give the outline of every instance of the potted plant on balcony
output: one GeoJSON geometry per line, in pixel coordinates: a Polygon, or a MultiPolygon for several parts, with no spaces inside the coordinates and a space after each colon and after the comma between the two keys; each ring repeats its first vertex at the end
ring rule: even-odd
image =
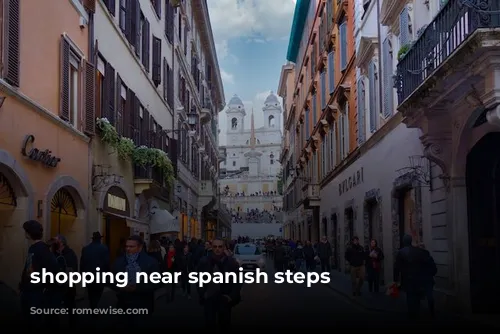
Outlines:
{"type": "Polygon", "coordinates": [[[398,52],[397,57],[398,62],[408,53],[411,48],[411,44],[405,44],[400,48],[398,52]]]}

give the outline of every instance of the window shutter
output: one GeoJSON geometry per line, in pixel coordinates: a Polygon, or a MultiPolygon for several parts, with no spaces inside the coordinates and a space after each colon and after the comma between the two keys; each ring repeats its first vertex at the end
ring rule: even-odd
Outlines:
{"type": "Polygon", "coordinates": [[[96,73],[95,66],[89,62],[85,61],[85,105],[84,132],[89,135],[93,135],[95,132],[95,83],[96,73]]]}
{"type": "Polygon", "coordinates": [[[124,137],[132,139],[133,137],[133,129],[132,125],[133,117],[134,103],[135,101],[133,93],[129,88],[126,93],[126,97],[125,110],[123,110],[123,135],[124,137]]]}
{"type": "Polygon", "coordinates": [[[408,8],[406,5],[400,14],[399,18],[400,28],[400,45],[403,46],[409,44],[411,39],[410,37],[409,26],[409,15],[408,8]]]}
{"type": "Polygon", "coordinates": [[[335,69],[334,56],[334,52],[330,52],[328,55],[328,63],[329,83],[329,91],[331,95],[334,91],[335,87],[335,69]]]}
{"type": "Polygon", "coordinates": [[[161,0],[155,0],[154,3],[155,10],[158,16],[161,17],[161,0]]]}
{"type": "Polygon", "coordinates": [[[133,26],[133,44],[135,48],[135,52],[137,56],[140,56],[141,44],[142,42],[140,33],[142,28],[138,26],[141,24],[141,12],[139,0],[135,0],[134,4],[133,19],[132,17],[133,22],[132,26],[133,26]]]}
{"type": "Polygon", "coordinates": [[[345,114],[344,119],[345,123],[344,132],[344,138],[345,142],[344,151],[345,156],[347,156],[349,154],[350,148],[350,127],[349,120],[350,122],[349,115],[349,104],[350,103],[346,102],[345,109],[345,114]]]}
{"type": "Polygon", "coordinates": [[[149,73],[150,69],[150,24],[148,20],[144,19],[143,27],[142,44],[142,63],[144,66],[147,72],[149,73]]]}
{"type": "Polygon", "coordinates": [[[389,39],[385,39],[382,46],[383,50],[383,61],[384,85],[383,108],[384,106],[383,115],[384,117],[388,117],[392,114],[393,110],[393,94],[392,73],[392,59],[390,51],[389,39]]]}
{"type": "Polygon", "coordinates": [[[168,79],[168,83],[167,87],[168,93],[168,97],[167,95],[169,105],[173,112],[174,104],[174,72],[172,68],[168,67],[168,73],[169,71],[168,79]]]}
{"type": "Polygon", "coordinates": [[[168,83],[169,85],[168,76],[168,67],[166,58],[164,56],[163,61],[163,79],[164,77],[163,84],[163,97],[166,102],[168,98],[168,83]]]}
{"type": "Polygon", "coordinates": [[[148,146],[149,148],[149,118],[150,118],[148,110],[144,109],[143,111],[143,115],[141,125],[141,145],[148,146]]]}
{"type": "Polygon", "coordinates": [[[324,110],[326,106],[326,75],[325,71],[322,71],[321,74],[321,109],[324,110]]]}
{"type": "Polygon", "coordinates": [[[63,37],[61,37],[60,64],[61,68],[60,69],[61,80],[60,85],[60,116],[63,120],[67,121],[69,120],[70,100],[70,92],[69,71],[70,63],[69,65],[70,51],[70,46],[68,41],[63,37]]]}
{"type": "Polygon", "coordinates": [[[358,133],[358,144],[360,144],[364,143],[365,139],[365,121],[364,123],[365,117],[365,92],[364,87],[363,78],[362,78],[358,80],[357,89],[358,96],[357,107],[357,111],[358,133]]]}
{"type": "Polygon", "coordinates": [[[126,0],[126,4],[125,23],[125,35],[129,43],[133,44],[133,38],[132,40],[133,33],[133,29],[132,29],[134,14],[133,16],[133,11],[135,4],[135,0],[126,0]]]}
{"type": "Polygon", "coordinates": [[[168,150],[169,150],[168,154],[173,166],[174,170],[174,176],[177,176],[177,170],[178,170],[177,166],[178,148],[178,144],[177,140],[173,139],[174,138],[169,138],[168,150]]]}
{"type": "Polygon", "coordinates": [[[306,143],[309,138],[309,130],[310,132],[309,126],[309,122],[310,112],[308,108],[305,112],[305,128],[306,138],[304,140],[306,143]]]}
{"type": "Polygon", "coordinates": [[[317,94],[314,94],[313,97],[313,108],[312,106],[313,122],[312,127],[314,128],[316,124],[317,120],[317,94]]]}
{"type": "Polygon", "coordinates": [[[134,97],[133,102],[134,100],[133,109],[133,129],[134,127],[133,139],[135,144],[138,145],[141,143],[140,132],[140,127],[141,123],[140,112],[141,105],[139,100],[137,96],[133,93],[132,93],[134,97]]]}
{"type": "Polygon", "coordinates": [[[171,5],[169,0],[165,0],[165,8],[166,6],[165,15],[165,32],[167,39],[171,44],[173,43],[174,33],[174,9],[171,5]]]}
{"type": "Polygon", "coordinates": [[[123,116],[124,110],[122,110],[122,105],[121,100],[122,98],[121,93],[122,81],[120,76],[117,72],[116,79],[115,99],[116,113],[115,128],[116,128],[118,135],[122,136],[123,134],[123,116]]]}
{"type": "Polygon", "coordinates": [[[149,117],[149,145],[147,145],[151,148],[157,148],[156,145],[157,143],[156,138],[156,134],[154,131],[155,127],[154,127],[156,123],[154,119],[153,115],[150,114],[149,117]]]}
{"type": "Polygon", "coordinates": [[[107,8],[109,12],[112,16],[115,16],[116,7],[116,3],[115,0],[104,0],[105,5],[107,8]]]}
{"type": "Polygon", "coordinates": [[[340,26],[339,28],[340,32],[340,61],[341,69],[342,71],[346,69],[347,65],[347,36],[346,22],[343,22],[340,26]]]}
{"type": "Polygon", "coordinates": [[[370,130],[372,133],[376,131],[377,123],[377,94],[376,94],[378,87],[376,87],[375,73],[376,69],[375,65],[372,61],[369,65],[369,103],[370,125],[370,130]]]}
{"type": "Polygon", "coordinates": [[[158,37],[153,36],[153,59],[152,78],[154,83],[157,88],[161,82],[161,39],[157,38],[158,37]]]}
{"type": "MultiPolygon", "coordinates": [[[[3,14],[4,24],[3,26],[5,30],[3,35],[4,37],[4,45],[5,49],[4,56],[4,77],[7,82],[13,86],[19,87],[20,81],[20,0],[10,0],[5,2],[3,14]]],[[[69,52],[68,54],[68,71],[69,69],[69,52]]],[[[68,95],[69,93],[69,84],[68,86],[68,95]]],[[[69,111],[69,103],[68,105],[68,113],[69,111]]],[[[69,94],[68,96],[68,103],[69,101],[69,94]]],[[[68,46],[68,52],[69,50],[69,44],[68,46]]]]}
{"type": "Polygon", "coordinates": [[[188,28],[186,23],[184,26],[184,42],[183,40],[184,48],[184,54],[187,55],[188,43],[188,28]]]}
{"type": "Polygon", "coordinates": [[[107,63],[105,71],[105,75],[106,85],[105,89],[107,90],[107,101],[104,103],[107,103],[107,108],[105,108],[106,112],[106,117],[110,123],[114,126],[116,117],[115,116],[115,71],[113,67],[108,63],[107,63]]]}

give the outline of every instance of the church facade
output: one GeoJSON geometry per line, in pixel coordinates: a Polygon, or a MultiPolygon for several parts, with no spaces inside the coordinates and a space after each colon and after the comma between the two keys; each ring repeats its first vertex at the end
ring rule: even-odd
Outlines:
{"type": "Polygon", "coordinates": [[[242,100],[236,95],[230,100],[226,111],[227,123],[226,133],[227,143],[225,147],[226,153],[226,160],[222,162],[220,168],[221,172],[220,179],[221,202],[227,206],[233,213],[233,217],[236,222],[271,222],[279,220],[282,206],[282,198],[278,190],[279,177],[281,169],[279,161],[282,136],[280,125],[282,121],[282,108],[277,96],[271,92],[265,101],[261,112],[264,119],[264,125],[260,127],[255,126],[255,115],[253,110],[248,115],[242,100]]]}

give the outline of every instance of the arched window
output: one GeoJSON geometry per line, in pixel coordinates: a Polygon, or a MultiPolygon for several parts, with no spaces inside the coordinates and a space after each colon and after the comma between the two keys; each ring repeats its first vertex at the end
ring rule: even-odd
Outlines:
{"type": "Polygon", "coordinates": [[[275,127],[275,117],[272,115],[270,115],[268,119],[268,127],[275,127]]]}
{"type": "Polygon", "coordinates": [[[237,118],[232,118],[231,123],[231,127],[232,129],[236,129],[238,124],[238,122],[237,118]]]}

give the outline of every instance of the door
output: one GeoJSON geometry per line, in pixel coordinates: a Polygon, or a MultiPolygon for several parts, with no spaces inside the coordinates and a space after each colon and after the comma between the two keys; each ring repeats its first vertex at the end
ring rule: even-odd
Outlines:
{"type": "Polygon", "coordinates": [[[500,133],[489,133],[478,142],[467,156],[466,169],[466,177],[469,232],[469,250],[471,297],[471,305],[474,313],[500,313],[500,299],[491,296],[500,296],[500,287],[498,283],[500,279],[499,228],[500,208],[500,157],[498,153],[498,147],[500,147],[500,133]]]}

